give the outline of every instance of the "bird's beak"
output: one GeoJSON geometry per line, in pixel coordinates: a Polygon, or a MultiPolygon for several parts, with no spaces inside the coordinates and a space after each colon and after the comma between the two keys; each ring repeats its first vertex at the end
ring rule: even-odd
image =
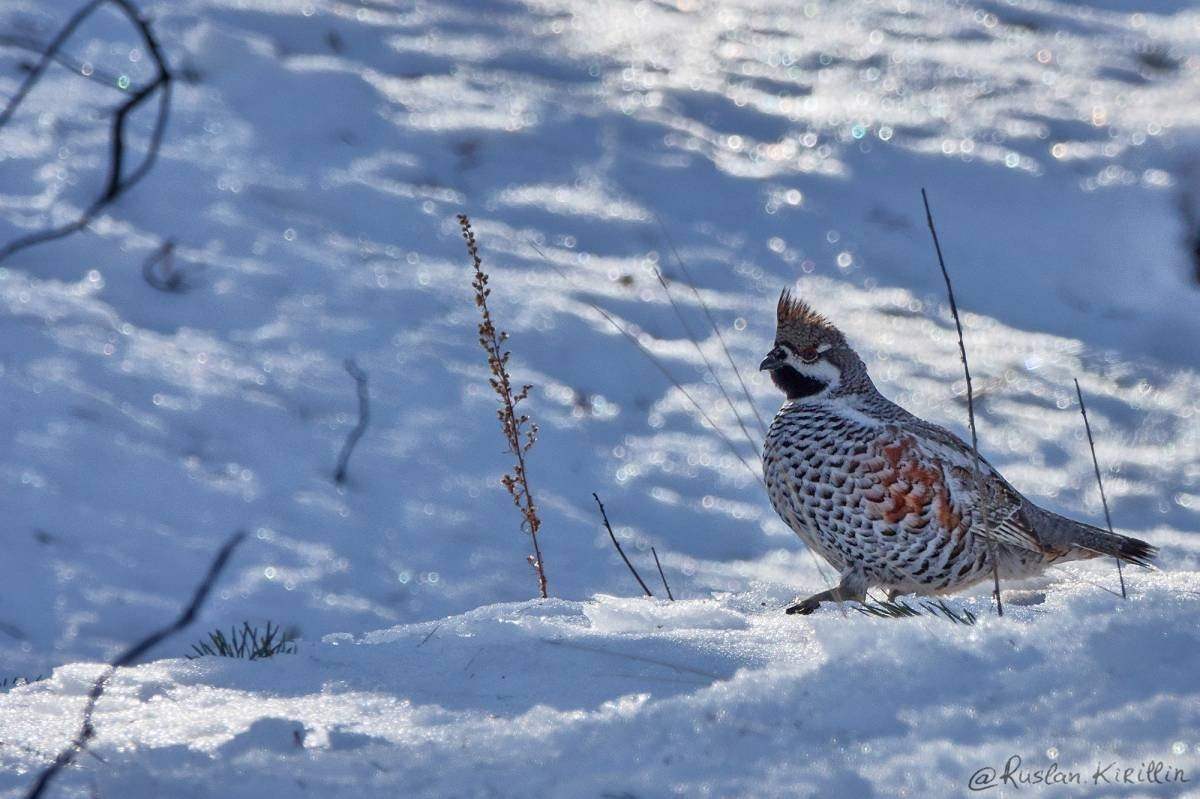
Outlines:
{"type": "Polygon", "coordinates": [[[772,371],[781,367],[786,363],[786,352],[780,347],[776,347],[763,359],[759,366],[759,371],[772,371]]]}

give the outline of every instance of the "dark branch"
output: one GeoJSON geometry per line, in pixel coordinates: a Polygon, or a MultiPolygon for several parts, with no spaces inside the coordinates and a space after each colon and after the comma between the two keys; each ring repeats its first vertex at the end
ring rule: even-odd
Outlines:
{"type": "MultiPolygon", "coordinates": [[[[56,53],[53,57],[53,61],[86,78],[100,84],[123,92],[130,93],[130,88],[122,89],[118,81],[120,76],[81,62],[67,54],[56,53]]],[[[24,50],[42,55],[47,51],[48,46],[32,37],[16,34],[0,35],[0,47],[7,47],[24,50]]],[[[25,64],[25,69],[33,69],[25,64]]]]}
{"type": "Polygon", "coordinates": [[[192,623],[227,564],[233,552],[245,537],[245,533],[240,531],[233,534],[217,553],[201,583],[197,586],[189,603],[177,618],[170,624],[157,630],[130,647],[117,657],[94,683],[85,706],[79,731],[73,740],[38,777],[26,794],[26,799],[37,799],[43,795],[50,783],[58,773],[69,766],[95,735],[92,719],[96,704],[102,695],[107,684],[117,669],[130,665],[164,640],[184,629],[192,623]]]}
{"type": "Polygon", "coordinates": [[[170,84],[172,77],[160,47],[147,22],[129,0],[109,0],[121,8],[139,31],[156,67],[157,75],[152,82],[138,91],[118,109],[113,122],[113,147],[109,181],[104,197],[110,202],[141,180],[153,165],[158,153],[165,130],[170,98],[170,84]],[[124,150],[124,127],[127,116],[154,93],[161,85],[162,91],[160,96],[159,111],[145,158],[128,176],[122,177],[124,150]]]}
{"type": "Polygon", "coordinates": [[[970,374],[962,327],[951,280],[948,273],[925,189],[921,188],[921,193],[926,213],[927,223],[933,239],[938,260],[947,290],[951,310],[956,327],[961,359],[966,380],[969,421],[973,459],[974,480],[977,494],[981,502],[984,531],[992,561],[994,582],[994,596],[999,616],[1003,616],[1003,606],[1001,600],[997,553],[991,535],[989,496],[983,485],[974,408],[972,379],[970,374]]]}
{"type": "Polygon", "coordinates": [[[604,525],[616,549],[635,578],[645,593],[646,597],[653,597],[652,593],[640,576],[624,552],[610,525],[605,509],[597,493],[592,494],[599,507],[603,520],[604,525]]]}
{"type": "Polygon", "coordinates": [[[3,111],[0,111],[0,128],[6,124],[48,67],[56,58],[58,52],[82,22],[101,5],[108,0],[92,0],[73,15],[50,43],[36,65],[31,69],[13,97],[3,111]]]}
{"type": "Polygon", "coordinates": [[[345,370],[355,381],[358,400],[359,417],[356,425],[350,432],[340,452],[334,478],[337,485],[345,482],[349,460],[355,447],[365,432],[370,418],[370,411],[367,373],[360,368],[353,359],[347,359],[344,363],[345,370]]]}
{"type": "Polygon", "coordinates": [[[161,146],[169,114],[172,76],[158,43],[148,23],[130,0],[93,0],[76,12],[50,43],[39,61],[30,71],[14,96],[0,114],[0,129],[8,122],[50,64],[59,58],[58,52],[82,22],[102,5],[110,3],[118,8],[137,29],[155,65],[156,77],[147,84],[133,91],[130,97],[114,111],[111,129],[109,171],[104,191],[72,222],[19,237],[0,248],[0,262],[28,247],[65,237],[86,227],[98,214],[141,180],[154,164],[161,146]],[[157,92],[159,96],[158,112],[146,154],[140,164],[124,175],[125,148],[125,126],[128,116],[157,92]]]}
{"type": "MultiPolygon", "coordinates": [[[[1074,380],[1080,405],[1080,409],[1083,419],[1093,462],[1094,470],[1103,506],[1107,528],[1110,533],[1115,534],[1099,467],[1092,433],[1078,378],[1074,380]]],[[[1123,574],[1121,559],[1116,557],[1122,598],[1127,599],[1127,594],[1123,574]]]]}

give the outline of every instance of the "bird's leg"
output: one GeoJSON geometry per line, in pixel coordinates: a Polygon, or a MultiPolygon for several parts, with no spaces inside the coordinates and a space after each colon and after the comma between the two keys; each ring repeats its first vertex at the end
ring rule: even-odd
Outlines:
{"type": "Polygon", "coordinates": [[[863,573],[852,570],[843,575],[839,585],[834,588],[816,594],[786,608],[786,614],[794,614],[807,615],[812,613],[824,602],[863,601],[866,597],[867,583],[863,573]]]}

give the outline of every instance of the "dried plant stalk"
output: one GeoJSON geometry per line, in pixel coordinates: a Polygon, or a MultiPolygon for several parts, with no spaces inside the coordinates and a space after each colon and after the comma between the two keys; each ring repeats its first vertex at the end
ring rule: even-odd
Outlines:
{"type": "MultiPolygon", "coordinates": [[[[1074,380],[1086,432],[1093,463],[1095,476],[1103,506],[1107,528],[1109,532],[1115,535],[1102,478],[1086,408],[1078,379],[1074,380]]],[[[1122,598],[1127,600],[1127,593],[1124,579],[1121,558],[1115,558],[1117,565],[1122,598]]]]}
{"type": "Polygon", "coordinates": [[[653,597],[652,593],[645,583],[638,572],[626,555],[612,528],[607,516],[605,508],[597,493],[593,492],[593,496],[598,506],[601,513],[604,526],[607,531],[614,546],[629,570],[633,575],[647,597],[653,597]]]}
{"type": "Polygon", "coordinates": [[[490,293],[488,274],[484,272],[476,240],[468,216],[460,213],[458,220],[474,269],[472,284],[475,294],[475,302],[481,316],[478,331],[479,342],[487,355],[487,360],[492,376],[488,381],[500,401],[497,416],[510,453],[515,457],[513,471],[505,474],[501,480],[523,517],[522,528],[530,535],[534,552],[527,559],[536,572],[541,598],[548,598],[547,582],[538,537],[541,523],[528,481],[525,456],[536,441],[538,428],[526,414],[518,414],[517,406],[527,398],[532,386],[524,384],[519,391],[514,391],[507,367],[511,352],[503,349],[502,344],[509,337],[506,332],[496,330],[486,301],[490,293]]]}
{"type": "Polygon", "coordinates": [[[669,600],[673,602],[674,598],[666,578],[655,548],[652,545],[651,551],[665,589],[667,593],[669,600]]]}
{"type": "Polygon", "coordinates": [[[998,615],[1003,617],[1003,606],[1001,596],[996,545],[991,535],[990,501],[989,496],[982,483],[982,469],[978,446],[978,441],[974,407],[973,385],[968,363],[961,322],[950,277],[945,262],[925,189],[921,188],[921,193],[926,214],[927,224],[931,233],[941,271],[947,290],[951,311],[955,322],[961,359],[966,382],[971,446],[973,457],[973,474],[976,491],[981,500],[984,533],[992,561],[994,584],[994,596],[998,615]]]}

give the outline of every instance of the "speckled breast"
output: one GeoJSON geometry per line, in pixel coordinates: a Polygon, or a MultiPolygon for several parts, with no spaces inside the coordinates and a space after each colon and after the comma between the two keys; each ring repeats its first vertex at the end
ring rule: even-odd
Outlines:
{"type": "Polygon", "coordinates": [[[855,472],[869,452],[867,430],[830,411],[822,404],[796,404],[783,408],[773,421],[764,447],[764,474],[772,504],[783,519],[809,544],[840,570],[863,558],[864,534],[869,533],[870,521],[855,513],[860,487],[855,472]]]}

